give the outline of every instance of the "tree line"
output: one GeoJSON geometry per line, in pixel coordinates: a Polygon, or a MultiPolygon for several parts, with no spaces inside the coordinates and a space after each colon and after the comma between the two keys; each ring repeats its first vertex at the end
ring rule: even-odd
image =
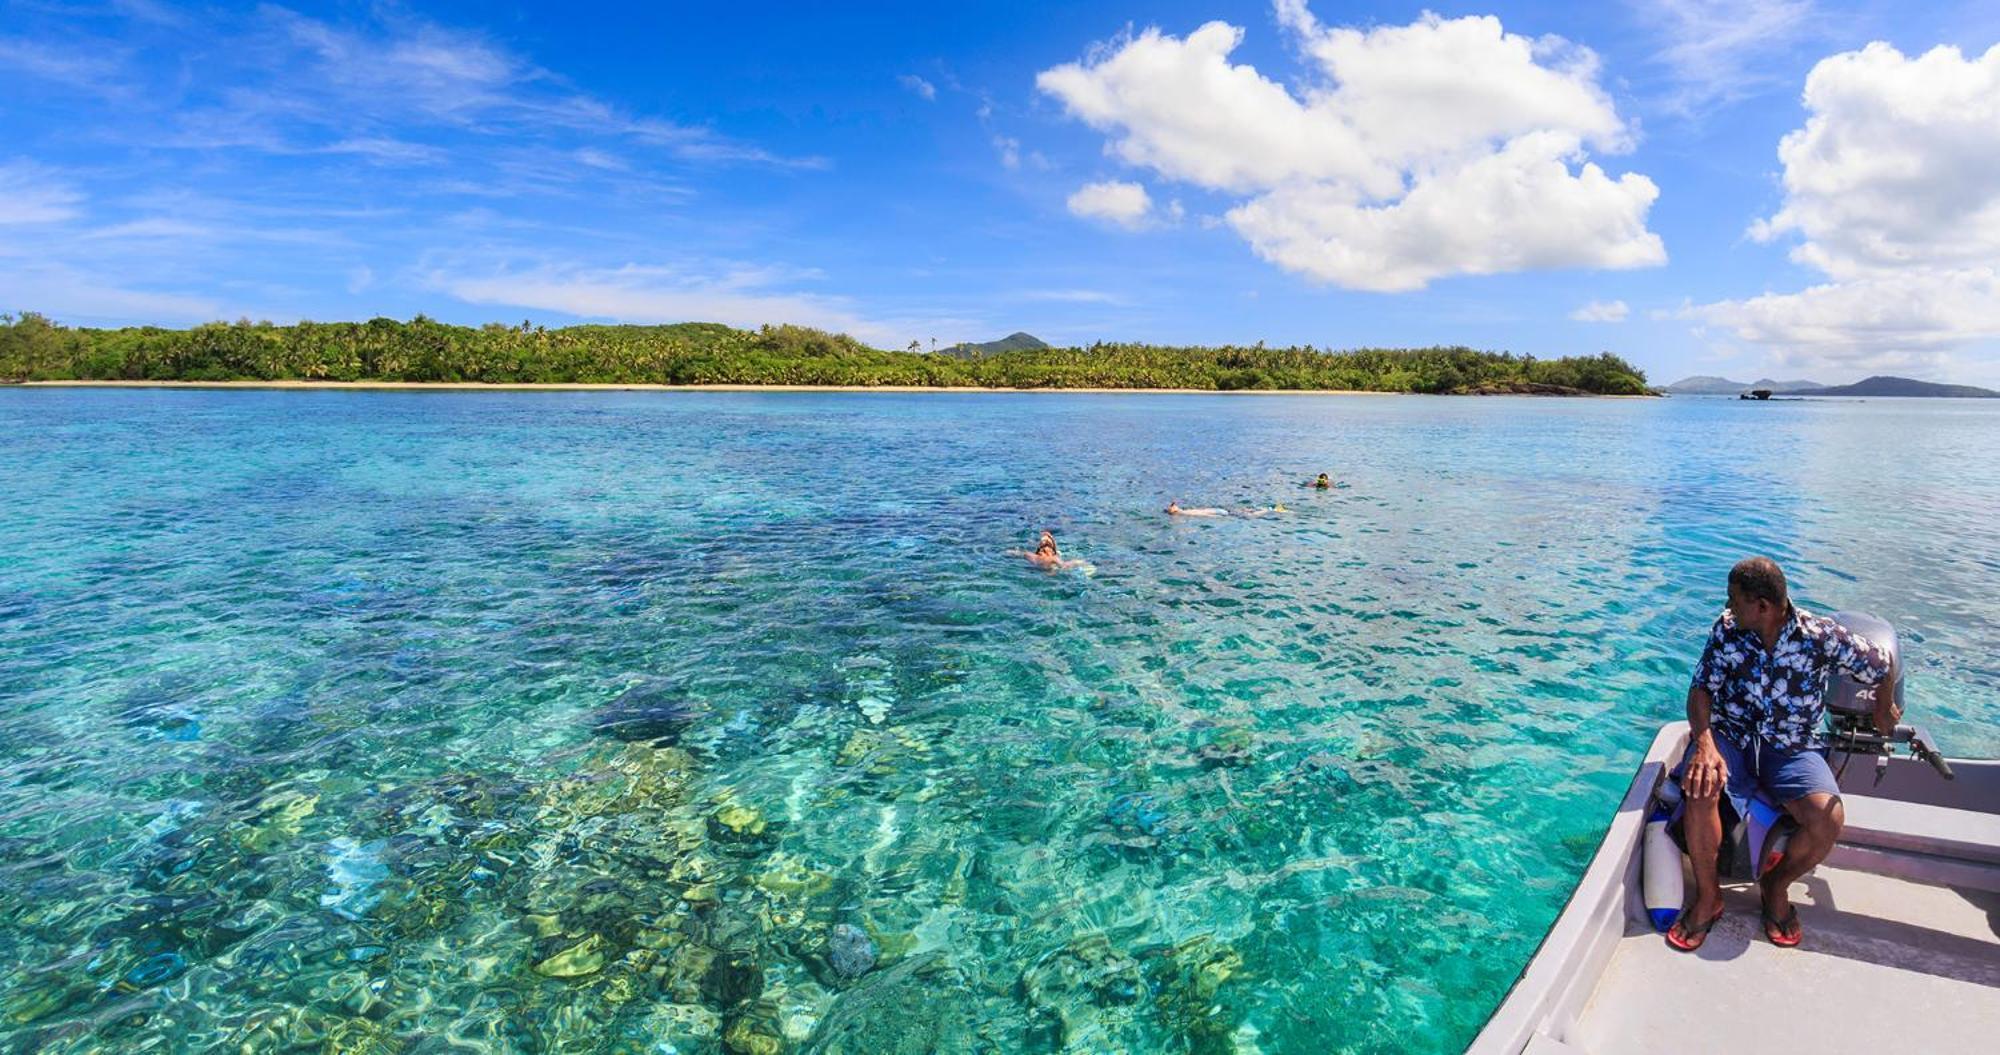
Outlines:
{"type": "Polygon", "coordinates": [[[361,323],[211,323],[187,329],[66,327],[31,312],[0,316],[0,380],[265,381],[821,385],[1030,388],[1168,388],[1207,390],[1340,389],[1417,393],[1565,390],[1596,394],[1639,395],[1650,392],[1644,373],[1613,354],[1547,359],[1464,348],[1322,350],[1314,347],[1176,347],[1121,343],[1010,351],[971,360],[872,348],[848,336],[787,324],[744,330],[718,324],[537,326],[490,324],[477,328],[444,324],[420,315],[407,322],[382,317],[361,323]]]}

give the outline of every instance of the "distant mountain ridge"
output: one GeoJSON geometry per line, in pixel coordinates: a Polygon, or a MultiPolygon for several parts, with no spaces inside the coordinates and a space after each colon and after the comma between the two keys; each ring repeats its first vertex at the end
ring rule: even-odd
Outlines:
{"type": "Polygon", "coordinates": [[[1661,390],[1670,394],[1733,395],[1752,390],[1763,389],[1793,393],[1823,389],[1824,385],[1808,380],[1776,381],[1767,378],[1748,383],[1737,382],[1726,378],[1708,375],[1695,375],[1666,386],[1661,390]]]}
{"type": "Polygon", "coordinates": [[[1044,349],[1050,347],[1047,343],[1025,332],[1018,331],[998,340],[978,343],[965,342],[942,349],[937,354],[963,359],[976,359],[1011,351],[1044,349]]]}
{"type": "Polygon", "coordinates": [[[1964,398],[2000,398],[2000,391],[1966,385],[1943,384],[1885,375],[1877,375],[1849,385],[1790,390],[1774,389],[1775,394],[1790,395],[1964,398]]]}

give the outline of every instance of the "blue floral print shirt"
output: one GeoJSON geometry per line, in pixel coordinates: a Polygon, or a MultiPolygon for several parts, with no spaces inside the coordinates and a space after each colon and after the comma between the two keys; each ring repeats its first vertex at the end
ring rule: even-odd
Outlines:
{"type": "Polygon", "coordinates": [[[1876,685],[1888,675],[1891,663],[1886,650],[1828,618],[1793,608],[1774,647],[1767,651],[1756,631],[1738,625],[1731,611],[1725,608],[1715,623],[1693,675],[1693,685],[1706,688],[1712,699],[1711,728],[1746,751],[1755,737],[1785,752],[1824,749],[1825,736],[1821,721],[1827,667],[1835,666],[1865,685],[1876,685]]]}

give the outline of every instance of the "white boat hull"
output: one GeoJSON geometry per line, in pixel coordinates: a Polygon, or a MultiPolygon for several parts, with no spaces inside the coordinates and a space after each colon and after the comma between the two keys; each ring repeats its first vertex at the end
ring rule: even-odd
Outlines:
{"type": "Polygon", "coordinates": [[[1696,954],[1674,952],[1652,928],[1643,891],[1644,828],[1654,789],[1686,748],[1688,726],[1673,722],[1656,736],[1590,864],[1549,935],[1467,1052],[1479,1055],[1590,1053],[1798,1050],[1824,1055],[1843,1051],[1988,1051],[2000,1033],[2000,762],[1953,762],[1958,778],[1948,782],[1912,758],[1893,758],[1877,784],[1873,759],[1856,757],[1840,774],[1848,821],[1839,846],[1793,892],[1807,936],[1800,949],[1778,949],[1762,937],[1755,886],[1743,885],[1725,890],[1726,916],[1696,954]]]}

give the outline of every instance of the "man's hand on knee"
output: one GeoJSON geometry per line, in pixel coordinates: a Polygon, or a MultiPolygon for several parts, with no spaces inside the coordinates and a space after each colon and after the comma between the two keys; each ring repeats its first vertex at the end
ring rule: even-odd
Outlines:
{"type": "Polygon", "coordinates": [[[1683,777],[1683,790],[1688,797],[1695,799],[1712,799],[1717,797],[1726,785],[1728,774],[1728,765],[1710,736],[1703,736],[1697,739],[1694,752],[1686,767],[1683,777]]]}

